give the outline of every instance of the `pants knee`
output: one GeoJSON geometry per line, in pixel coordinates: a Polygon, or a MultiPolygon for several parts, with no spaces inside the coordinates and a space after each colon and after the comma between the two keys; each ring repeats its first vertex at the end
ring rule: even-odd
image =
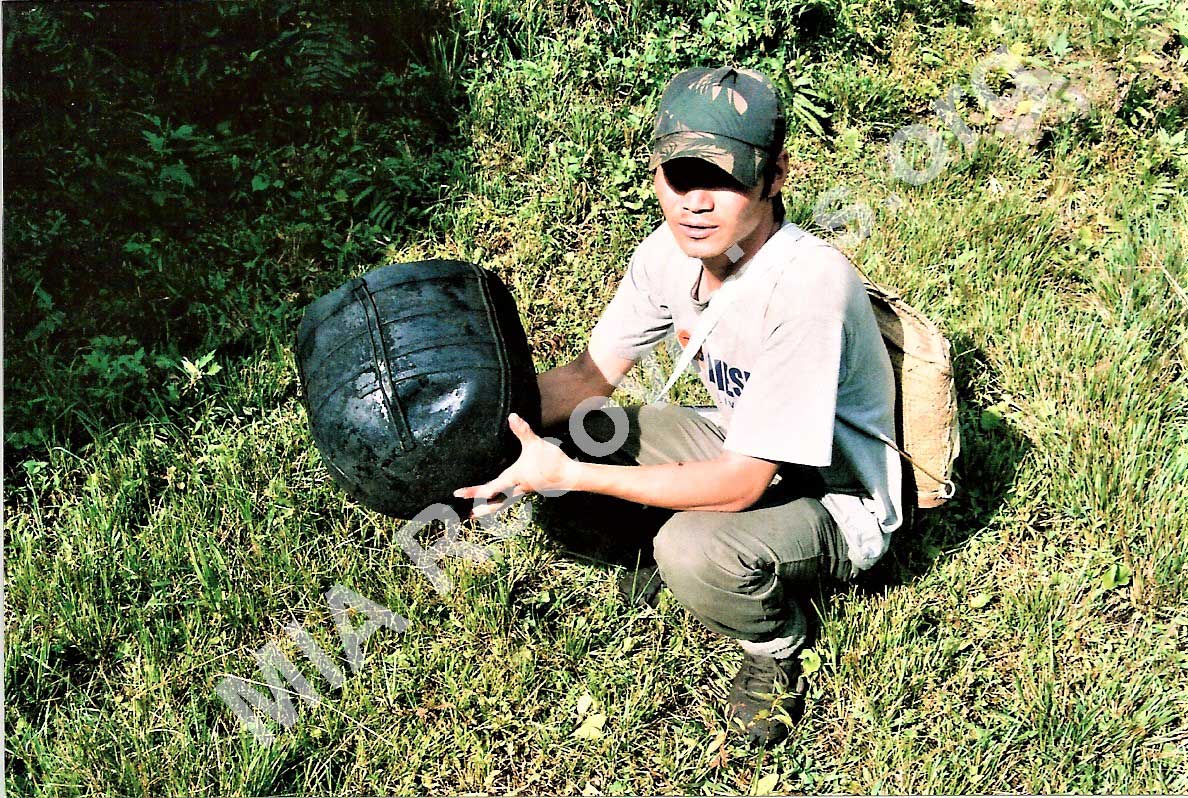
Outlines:
{"type": "Polygon", "coordinates": [[[679,513],[671,518],[660,530],[654,541],[654,555],[663,578],[675,595],[687,606],[694,607],[713,594],[737,591],[752,573],[743,559],[715,534],[714,526],[702,517],[721,515],[705,513],[679,513]]]}
{"type": "Polygon", "coordinates": [[[683,582],[685,577],[704,569],[704,555],[697,546],[696,537],[686,526],[679,523],[679,516],[675,516],[659,530],[654,539],[654,558],[665,582],[671,586],[679,582],[683,582]]]}
{"type": "Polygon", "coordinates": [[[773,571],[739,548],[736,542],[717,525],[724,516],[716,513],[685,513],[672,517],[655,538],[654,555],[663,580],[678,601],[712,631],[728,636],[753,641],[770,639],[786,626],[793,608],[785,605],[773,571]]]}

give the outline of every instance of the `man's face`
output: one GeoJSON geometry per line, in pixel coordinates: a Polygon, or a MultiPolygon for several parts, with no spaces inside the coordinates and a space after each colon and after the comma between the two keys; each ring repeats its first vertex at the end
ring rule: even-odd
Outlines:
{"type": "Polygon", "coordinates": [[[720,168],[700,159],[678,158],[665,163],[655,171],[654,187],[667,223],[681,249],[686,255],[709,261],[709,265],[726,260],[724,253],[734,245],[751,237],[763,221],[771,218],[771,204],[763,199],[761,184],[748,188],[720,168]]]}

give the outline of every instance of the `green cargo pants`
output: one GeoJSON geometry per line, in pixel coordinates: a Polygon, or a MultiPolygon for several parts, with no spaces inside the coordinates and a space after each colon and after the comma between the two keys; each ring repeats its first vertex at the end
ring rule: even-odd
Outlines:
{"type": "MultiPolygon", "coordinates": [[[[819,500],[824,487],[814,468],[785,465],[778,480],[753,507],[737,512],[651,510],[614,499],[573,494],[545,501],[553,515],[561,504],[568,504],[583,516],[586,535],[609,535],[642,549],[644,561],[649,540],[663,580],[678,600],[713,632],[756,643],[789,636],[805,637],[814,619],[811,603],[848,582],[854,575],[843,534],[819,500]]],[[[625,442],[612,454],[594,457],[583,452],[566,430],[551,430],[567,453],[581,459],[623,465],[714,459],[723,451],[724,431],[692,409],[667,404],[625,408],[628,428],[625,442]]],[[[611,441],[616,429],[608,413],[597,410],[584,418],[583,429],[595,442],[611,441]]]]}

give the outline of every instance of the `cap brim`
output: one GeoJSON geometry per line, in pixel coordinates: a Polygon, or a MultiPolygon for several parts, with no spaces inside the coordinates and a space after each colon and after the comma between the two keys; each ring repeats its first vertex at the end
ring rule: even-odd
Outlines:
{"type": "Polygon", "coordinates": [[[667,162],[679,158],[696,158],[712,164],[720,168],[742,184],[749,187],[758,185],[767,156],[763,151],[745,142],[716,134],[693,131],[683,131],[665,136],[653,142],[652,153],[649,162],[649,169],[655,169],[667,162]]]}

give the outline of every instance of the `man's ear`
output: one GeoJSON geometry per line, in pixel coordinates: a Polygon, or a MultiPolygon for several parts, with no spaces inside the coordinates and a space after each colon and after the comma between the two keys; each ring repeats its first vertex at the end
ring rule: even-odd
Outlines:
{"type": "Polygon", "coordinates": [[[789,157],[786,149],[782,149],[775,160],[775,170],[771,186],[767,194],[767,198],[775,197],[781,190],[788,176],[789,164],[789,157]]]}

